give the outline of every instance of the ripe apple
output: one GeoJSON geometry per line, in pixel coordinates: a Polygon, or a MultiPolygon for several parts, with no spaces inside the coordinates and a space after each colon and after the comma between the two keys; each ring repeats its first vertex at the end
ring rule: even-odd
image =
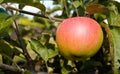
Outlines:
{"type": "Polygon", "coordinates": [[[94,20],[90,18],[86,17],[72,17],[74,18],[69,18],[64,20],[58,27],[56,33],[56,41],[59,48],[59,50],[61,54],[62,55],[66,58],[71,60],[75,60],[80,59],[89,58],[96,54],[100,47],[101,47],[103,40],[103,32],[99,24],[94,20]]]}

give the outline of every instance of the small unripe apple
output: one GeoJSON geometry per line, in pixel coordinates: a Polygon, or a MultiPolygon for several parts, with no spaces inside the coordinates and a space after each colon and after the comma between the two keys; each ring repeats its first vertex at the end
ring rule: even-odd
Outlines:
{"type": "Polygon", "coordinates": [[[95,55],[97,53],[101,46],[103,41],[103,32],[99,24],[94,20],[90,18],[86,17],[72,17],[74,18],[69,18],[64,20],[58,27],[56,33],[56,41],[59,48],[59,50],[61,54],[62,55],[66,58],[72,60],[82,59],[91,57],[95,55]]]}

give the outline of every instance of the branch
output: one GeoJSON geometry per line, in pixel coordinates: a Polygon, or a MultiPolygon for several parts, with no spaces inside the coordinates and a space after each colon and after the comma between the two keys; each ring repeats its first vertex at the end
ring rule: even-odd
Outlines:
{"type": "Polygon", "coordinates": [[[20,32],[19,33],[19,28],[17,22],[15,21],[14,20],[13,27],[16,33],[21,46],[23,51],[23,55],[25,56],[28,61],[32,60],[30,56],[27,51],[26,46],[23,40],[20,32]]]}
{"type": "Polygon", "coordinates": [[[26,46],[23,40],[20,32],[19,29],[18,25],[16,21],[13,22],[13,27],[16,33],[21,46],[23,53],[23,54],[25,57],[26,58],[28,67],[27,66],[28,69],[34,71],[32,72],[36,71],[34,69],[34,63],[31,61],[33,61],[28,52],[26,48],[26,46]]]}
{"type": "Polygon", "coordinates": [[[114,46],[112,38],[112,36],[109,26],[103,22],[102,24],[101,22],[101,25],[105,30],[108,36],[109,45],[110,51],[111,63],[112,68],[113,72],[115,72],[114,59],[114,46]]]}
{"type": "Polygon", "coordinates": [[[0,69],[12,71],[18,73],[16,74],[21,74],[23,71],[22,70],[15,67],[4,64],[0,64],[0,69]]]}
{"type": "Polygon", "coordinates": [[[21,13],[23,13],[36,16],[45,18],[50,20],[59,21],[57,22],[61,22],[65,19],[55,18],[51,17],[47,15],[43,15],[31,12],[26,11],[12,7],[12,6],[4,4],[1,5],[4,7],[4,8],[13,10],[18,11],[21,13]]]}

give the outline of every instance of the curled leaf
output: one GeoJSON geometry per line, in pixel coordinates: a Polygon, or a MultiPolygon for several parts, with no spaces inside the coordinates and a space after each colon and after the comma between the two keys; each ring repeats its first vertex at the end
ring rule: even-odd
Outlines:
{"type": "Polygon", "coordinates": [[[88,13],[89,14],[99,13],[104,12],[108,10],[108,8],[100,4],[92,4],[88,6],[87,5],[86,10],[88,13]]]}

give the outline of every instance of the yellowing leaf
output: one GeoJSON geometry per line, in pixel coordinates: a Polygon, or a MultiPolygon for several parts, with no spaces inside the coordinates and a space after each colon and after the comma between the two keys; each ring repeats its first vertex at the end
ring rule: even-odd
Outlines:
{"type": "Polygon", "coordinates": [[[42,28],[46,26],[43,24],[32,21],[27,18],[20,18],[18,21],[19,23],[23,25],[36,26],[42,27],[42,28]]]}

